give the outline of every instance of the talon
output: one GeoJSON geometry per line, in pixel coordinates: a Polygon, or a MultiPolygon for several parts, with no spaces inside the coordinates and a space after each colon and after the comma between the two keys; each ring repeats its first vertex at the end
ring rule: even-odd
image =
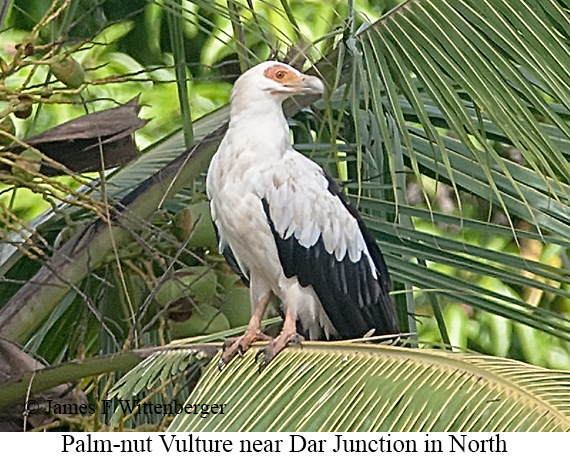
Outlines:
{"type": "Polygon", "coordinates": [[[296,334],[292,336],[288,342],[288,344],[292,344],[296,345],[301,346],[305,339],[303,336],[296,333],[296,334]]]}
{"type": "Polygon", "coordinates": [[[220,359],[219,365],[224,366],[238,354],[241,358],[254,342],[262,340],[264,341],[271,338],[259,331],[253,330],[247,330],[240,338],[228,338],[224,343],[223,348],[223,352],[220,359]]]}
{"type": "Polygon", "coordinates": [[[264,347],[265,348],[260,348],[257,352],[255,356],[255,363],[257,363],[260,356],[263,356],[265,359],[265,352],[266,348],[264,347]]]}
{"type": "Polygon", "coordinates": [[[278,337],[273,340],[266,346],[258,351],[255,357],[255,363],[258,363],[260,372],[264,368],[284,349],[290,344],[300,345],[304,341],[303,337],[295,332],[293,333],[282,333],[278,337]],[[264,357],[259,361],[260,356],[264,357]]]}
{"type": "Polygon", "coordinates": [[[274,355],[270,353],[271,352],[267,350],[269,345],[265,347],[260,349],[259,349],[255,357],[255,362],[258,366],[258,371],[261,372],[270,362],[274,357],[274,355]]]}
{"type": "Polygon", "coordinates": [[[224,352],[232,345],[235,340],[235,338],[229,338],[225,339],[222,345],[222,351],[224,352]]]}
{"type": "Polygon", "coordinates": [[[262,340],[263,341],[271,340],[271,338],[263,333],[260,327],[262,318],[266,308],[273,295],[270,292],[258,300],[247,328],[244,334],[237,338],[230,338],[226,339],[223,345],[223,350],[219,364],[222,366],[226,364],[238,354],[241,358],[254,342],[262,340]]]}

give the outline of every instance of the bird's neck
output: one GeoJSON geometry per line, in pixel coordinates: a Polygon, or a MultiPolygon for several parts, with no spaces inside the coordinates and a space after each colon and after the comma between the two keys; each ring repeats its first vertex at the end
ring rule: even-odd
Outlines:
{"type": "Polygon", "coordinates": [[[272,158],[279,159],[291,145],[289,128],[281,106],[281,100],[275,97],[252,101],[233,98],[231,104],[229,129],[235,142],[234,146],[246,153],[250,151],[263,151],[263,160],[267,161],[272,158]]]}

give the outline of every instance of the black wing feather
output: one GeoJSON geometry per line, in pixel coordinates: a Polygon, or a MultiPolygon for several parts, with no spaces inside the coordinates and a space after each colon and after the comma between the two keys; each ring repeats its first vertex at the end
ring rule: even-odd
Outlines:
{"type": "Polygon", "coordinates": [[[244,274],[240,267],[234,254],[230,247],[227,245],[223,248],[222,254],[226,260],[233,272],[237,274],[240,278],[245,286],[250,287],[250,281],[248,277],[244,274]]]}
{"type": "MultiPolygon", "coordinates": [[[[245,286],[250,287],[250,281],[246,274],[242,271],[236,258],[233,252],[227,243],[223,248],[221,253],[232,270],[236,274],[240,277],[245,286]]],[[[220,241],[219,233],[215,223],[213,225],[218,244],[220,241]]]]}
{"type": "Polygon", "coordinates": [[[266,199],[261,200],[277,246],[278,255],[286,277],[296,276],[301,286],[312,286],[330,320],[341,339],[361,337],[374,328],[377,335],[398,333],[398,325],[395,307],[389,295],[391,285],[388,270],[383,257],[372,236],[364,224],[358,213],[350,203],[347,197],[333,179],[327,176],[330,192],[340,200],[357,222],[377,271],[377,280],[372,274],[367,258],[363,255],[357,263],[350,261],[348,254],[339,262],[333,254],[327,252],[321,235],[315,244],[308,248],[300,245],[294,235],[290,235],[287,239],[283,239],[276,230],[270,215],[269,204],[266,199]]]}

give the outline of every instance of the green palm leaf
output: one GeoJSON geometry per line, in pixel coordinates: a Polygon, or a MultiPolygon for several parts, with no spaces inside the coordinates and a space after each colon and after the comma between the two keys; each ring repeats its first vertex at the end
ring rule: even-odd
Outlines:
{"type": "Polygon", "coordinates": [[[216,360],[211,361],[187,403],[226,404],[224,413],[203,418],[193,414],[179,414],[168,429],[173,432],[230,431],[447,431],[561,431],[570,429],[570,373],[544,369],[505,359],[428,350],[421,350],[350,343],[321,343],[309,342],[300,349],[288,350],[260,373],[254,361],[255,350],[250,351],[243,359],[233,361],[220,372],[216,360]]]}
{"type": "MultiPolygon", "coordinates": [[[[568,140],[570,131],[567,125],[569,77],[560,68],[561,62],[567,62],[570,49],[564,37],[570,23],[568,11],[557,2],[448,0],[442,1],[423,0],[406,2],[354,37],[354,43],[348,48],[353,54],[352,88],[359,93],[358,102],[346,104],[346,113],[353,122],[356,135],[341,129],[348,144],[355,143],[353,156],[368,171],[366,175],[382,177],[361,187],[354,199],[368,213],[367,220],[385,252],[394,277],[405,284],[404,290],[424,290],[433,298],[466,304],[525,323],[565,339],[570,335],[567,319],[548,312],[542,321],[541,312],[511,295],[507,296],[481,287],[473,278],[497,278],[516,287],[535,287],[526,282],[530,275],[539,289],[546,291],[549,274],[535,272],[529,275],[527,268],[534,270],[533,262],[524,261],[517,267],[514,257],[503,252],[473,252],[479,247],[465,238],[464,225],[468,217],[462,193],[487,201],[494,214],[501,213],[506,217],[514,244],[533,233],[523,234],[518,229],[520,219],[528,222],[539,236],[555,235],[553,242],[562,254],[568,242],[569,189],[568,140]],[[451,186],[457,236],[431,236],[432,227],[448,223],[447,216],[433,209],[433,201],[425,187],[426,177],[451,186]],[[423,191],[425,212],[411,219],[404,191],[403,173],[412,174],[423,191]],[[469,280],[435,271],[435,265],[470,274],[469,280]],[[525,163],[517,163],[502,151],[515,148],[525,163]],[[394,192],[385,194],[390,185],[394,192]],[[388,163],[388,173],[381,167],[388,163]]],[[[550,289],[553,294],[566,298],[567,269],[559,268],[560,281],[550,289]]],[[[407,294],[407,311],[414,313],[414,302],[407,294]]],[[[360,180],[359,171],[349,173],[347,179],[360,180]]],[[[500,224],[488,224],[489,229],[500,230],[500,224]]]]}

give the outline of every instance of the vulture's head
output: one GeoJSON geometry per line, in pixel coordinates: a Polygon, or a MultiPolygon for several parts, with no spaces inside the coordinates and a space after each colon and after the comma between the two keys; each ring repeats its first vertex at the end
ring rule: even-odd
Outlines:
{"type": "Polygon", "coordinates": [[[301,94],[322,94],[325,89],[323,82],[317,77],[304,74],[290,66],[276,61],[266,61],[250,69],[238,78],[234,86],[232,97],[242,96],[246,97],[250,100],[271,99],[281,102],[290,95],[301,94]]]}

